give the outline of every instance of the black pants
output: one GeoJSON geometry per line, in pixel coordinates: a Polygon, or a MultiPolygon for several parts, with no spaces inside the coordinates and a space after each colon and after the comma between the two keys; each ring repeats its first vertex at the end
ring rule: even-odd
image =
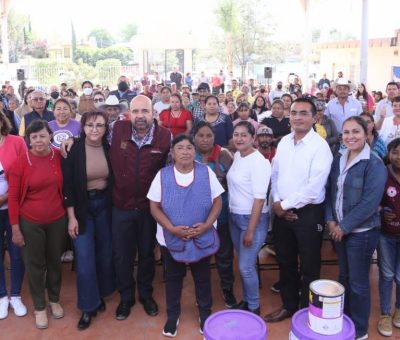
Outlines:
{"type": "Polygon", "coordinates": [[[218,235],[220,239],[220,247],[218,251],[215,255],[216,265],[218,272],[220,278],[221,288],[231,290],[233,287],[234,280],[233,265],[233,244],[232,242],[228,223],[223,224],[218,224],[217,231],[218,235]]]}
{"type": "MultiPolygon", "coordinates": [[[[167,247],[161,246],[161,251],[166,268],[165,283],[166,294],[167,314],[168,319],[172,320],[176,320],[179,318],[181,311],[181,304],[180,304],[183,281],[187,271],[185,263],[178,262],[173,259],[167,247]]],[[[211,280],[210,261],[211,255],[197,262],[189,264],[195,285],[195,295],[198,306],[200,319],[205,320],[211,313],[212,300],[211,289],[211,280]]]]}
{"type": "Polygon", "coordinates": [[[154,246],[155,248],[156,223],[151,215],[149,210],[122,210],[114,207],[112,213],[112,230],[113,244],[114,262],[116,274],[116,284],[121,296],[121,301],[130,302],[134,300],[136,282],[133,274],[136,251],[138,252],[137,285],[140,299],[146,299],[152,296],[153,289],[152,284],[155,273],[154,246]]]}
{"type": "Polygon", "coordinates": [[[300,301],[300,308],[308,307],[308,301],[309,283],[320,278],[321,252],[321,248],[324,220],[324,215],[323,204],[317,205],[308,205],[300,209],[292,209],[298,216],[298,220],[291,222],[279,217],[275,216],[274,221],[273,229],[275,237],[275,243],[277,258],[280,270],[281,296],[285,309],[292,311],[298,311],[300,301]],[[301,294],[299,298],[299,287],[301,287],[301,294]],[[299,269],[298,257],[300,260],[300,267],[299,269]]]}

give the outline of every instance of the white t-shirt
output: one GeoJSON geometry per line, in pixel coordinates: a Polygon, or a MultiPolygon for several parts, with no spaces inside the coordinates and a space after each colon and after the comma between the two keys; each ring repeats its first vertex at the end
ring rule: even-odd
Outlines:
{"type": "MultiPolygon", "coordinates": [[[[156,202],[161,202],[162,195],[161,178],[161,169],[155,177],[150,187],[147,197],[150,200],[156,202]]],[[[210,180],[210,185],[212,200],[213,200],[222,194],[224,190],[217,178],[214,172],[207,166],[210,180]]],[[[188,186],[193,182],[194,178],[194,171],[187,173],[180,173],[174,166],[174,173],[177,184],[184,187],[188,186]]],[[[162,246],[166,246],[163,231],[163,227],[157,223],[157,232],[156,236],[158,243],[162,246]]],[[[216,220],[214,223],[214,227],[218,226],[217,225],[216,220]]]]}
{"type": "Polygon", "coordinates": [[[395,117],[391,116],[385,118],[382,124],[382,126],[379,132],[379,136],[381,137],[384,142],[386,146],[393,140],[400,137],[400,125],[394,125],[393,118],[395,117]]]}
{"type": "Polygon", "coordinates": [[[155,103],[153,107],[156,112],[156,116],[158,117],[162,111],[163,111],[170,108],[170,104],[168,103],[163,103],[162,101],[158,101],[160,102],[155,103]]]}
{"type": "MultiPolygon", "coordinates": [[[[8,190],[8,183],[5,177],[5,171],[0,161],[0,195],[4,195],[8,190]]],[[[8,204],[6,202],[4,205],[0,207],[0,210],[5,210],[8,208],[8,204]]]]}
{"type": "MultiPolygon", "coordinates": [[[[250,215],[252,210],[254,199],[266,199],[271,175],[271,167],[270,163],[258,150],[244,157],[241,157],[240,153],[236,152],[234,156],[234,161],[227,174],[227,178],[229,193],[229,204],[230,212],[232,213],[244,215],[250,215]]],[[[267,201],[265,201],[262,211],[264,213],[268,211],[267,201]]]]}

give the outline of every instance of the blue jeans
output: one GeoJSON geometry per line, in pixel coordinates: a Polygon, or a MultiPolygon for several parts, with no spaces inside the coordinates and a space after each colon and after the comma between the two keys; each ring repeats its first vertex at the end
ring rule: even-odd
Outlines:
{"type": "Polygon", "coordinates": [[[373,253],[377,246],[379,238],[379,230],[375,228],[364,232],[349,234],[343,237],[342,241],[336,243],[336,247],[339,260],[339,281],[345,288],[345,301],[344,312],[353,320],[356,330],[356,337],[365,335],[368,331],[368,321],[370,313],[371,303],[369,276],[371,261],[373,253]]]}
{"type": "Polygon", "coordinates": [[[379,280],[379,290],[381,314],[387,315],[391,314],[391,303],[393,280],[396,284],[396,299],[395,304],[396,308],[400,308],[400,235],[392,235],[384,233],[381,233],[378,246],[379,280]]]}
{"type": "Polygon", "coordinates": [[[241,215],[230,213],[230,229],[232,241],[238,257],[239,269],[243,292],[243,301],[247,302],[250,309],[255,309],[259,307],[259,281],[256,269],[256,260],[259,252],[266,238],[268,227],[268,213],[262,213],[255,230],[252,245],[248,247],[244,246],[243,242],[250,218],[250,215],[241,215]]]}
{"type": "Polygon", "coordinates": [[[85,312],[94,311],[100,304],[100,299],[112,293],[115,289],[115,276],[113,264],[111,221],[109,210],[105,196],[100,196],[95,198],[89,199],[86,223],[86,229],[85,233],[81,234],[73,241],[76,264],[78,299],[78,308],[85,312]]]}
{"type": "Polygon", "coordinates": [[[6,241],[10,258],[11,266],[11,296],[21,296],[21,288],[25,271],[21,253],[20,248],[14,245],[12,241],[12,229],[10,223],[9,224],[8,209],[4,210],[0,210],[0,298],[7,296],[7,292],[5,280],[4,255],[5,250],[4,247],[6,241]]]}

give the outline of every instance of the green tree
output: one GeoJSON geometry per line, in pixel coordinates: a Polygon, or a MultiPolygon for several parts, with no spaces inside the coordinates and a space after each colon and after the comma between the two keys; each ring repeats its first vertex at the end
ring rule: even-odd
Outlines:
{"type": "Polygon", "coordinates": [[[101,48],[105,48],[110,46],[114,44],[115,42],[114,38],[108,30],[104,28],[97,28],[92,30],[88,36],[90,39],[90,37],[94,37],[96,39],[97,47],[101,48]]]}
{"type": "Polygon", "coordinates": [[[131,23],[125,26],[125,27],[121,32],[121,37],[123,42],[129,42],[133,36],[134,36],[137,34],[137,30],[138,30],[137,24],[133,23],[131,23]]]}
{"type": "Polygon", "coordinates": [[[234,0],[220,0],[216,9],[215,14],[217,19],[217,23],[219,27],[223,30],[225,34],[224,39],[226,46],[226,50],[223,51],[226,57],[226,63],[229,71],[233,71],[234,49],[234,37],[238,31],[239,27],[239,9],[237,4],[238,2],[234,0]]]}
{"type": "MultiPolygon", "coordinates": [[[[270,52],[271,46],[270,38],[275,30],[275,25],[271,19],[267,9],[270,1],[266,0],[220,0],[216,13],[217,22],[219,26],[223,31],[223,35],[216,38],[213,43],[214,48],[220,55],[226,51],[226,58],[221,60],[228,64],[235,62],[241,66],[242,79],[245,79],[246,70],[249,63],[254,62],[265,62],[270,52]]],[[[230,70],[230,65],[227,69],[230,70]]]]}
{"type": "Polygon", "coordinates": [[[95,56],[97,49],[92,47],[81,46],[76,48],[75,61],[75,62],[79,64],[83,63],[88,64],[92,66],[94,66],[96,61],[95,56]]]}
{"type": "Polygon", "coordinates": [[[116,59],[120,60],[121,64],[124,65],[128,65],[131,60],[132,62],[133,58],[133,54],[132,50],[126,47],[125,47],[109,46],[111,47],[101,49],[97,49],[94,55],[94,61],[95,63],[100,60],[111,59],[116,59]]]}

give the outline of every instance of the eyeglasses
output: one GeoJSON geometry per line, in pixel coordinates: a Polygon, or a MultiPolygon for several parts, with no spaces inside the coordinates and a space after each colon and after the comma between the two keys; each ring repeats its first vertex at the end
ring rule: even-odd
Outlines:
{"type": "Polygon", "coordinates": [[[40,98],[32,98],[32,101],[45,101],[46,99],[42,97],[38,97],[40,98]]]}
{"type": "Polygon", "coordinates": [[[93,129],[100,130],[102,129],[105,128],[105,124],[85,124],[85,127],[89,129],[90,130],[95,130],[93,129]]]}
{"type": "Polygon", "coordinates": [[[104,102],[104,99],[102,98],[96,98],[98,99],[94,99],[94,101],[95,103],[100,102],[104,102]]]}

